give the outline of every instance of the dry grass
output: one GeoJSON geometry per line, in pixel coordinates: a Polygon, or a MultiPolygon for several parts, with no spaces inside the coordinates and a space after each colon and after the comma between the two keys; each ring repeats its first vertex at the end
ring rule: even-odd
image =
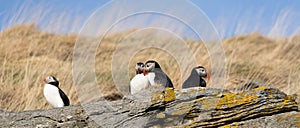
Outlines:
{"type": "MultiPolygon", "coordinates": [[[[0,36],[1,40],[0,48],[1,46],[1,76],[0,74],[1,82],[1,108],[12,110],[17,110],[40,109],[48,106],[42,96],[43,83],[41,82],[41,78],[51,74],[56,75],[61,82],[63,90],[72,92],[76,91],[72,87],[71,62],[72,52],[72,48],[74,44],[75,38],[74,36],[58,36],[51,34],[44,33],[32,26],[19,26],[3,31],[0,36]]],[[[76,99],[76,95],[69,95],[71,99],[76,99]]]]}
{"type": "MultiPolygon", "coordinates": [[[[67,31],[62,30],[66,24],[72,24],[76,30],[76,23],[81,23],[80,15],[75,21],[67,20],[69,15],[62,13],[49,15],[50,9],[44,6],[39,6],[31,9],[24,7],[16,11],[16,16],[9,19],[7,25],[14,26],[0,32],[0,109],[20,111],[18,110],[46,109],[51,108],[43,96],[43,83],[39,80],[43,77],[50,75],[56,76],[60,82],[62,90],[68,95],[73,105],[79,103],[76,91],[72,79],[72,59],[74,46],[78,35],[64,34],[55,34],[40,30],[34,25],[23,25],[28,22],[38,24],[43,23],[42,27],[51,28],[50,31],[67,31]]],[[[211,45],[211,43],[204,43],[195,41],[187,40],[164,41],[165,35],[157,34],[157,31],[152,31],[145,33],[143,31],[141,37],[131,39],[132,34],[136,29],[126,31],[117,33],[111,33],[105,36],[98,48],[96,54],[96,59],[95,72],[97,76],[97,81],[103,96],[109,99],[118,99],[121,93],[128,88],[129,82],[122,83],[121,87],[116,88],[112,78],[112,68],[121,68],[129,70],[129,78],[134,77],[134,64],[138,61],[145,61],[149,59],[153,59],[158,61],[163,69],[171,78],[176,88],[180,88],[183,81],[189,74],[191,69],[197,65],[202,65],[210,70],[211,66],[210,56],[204,45],[211,45]],[[150,47],[146,49],[142,49],[130,54],[130,58],[122,58],[130,61],[128,65],[116,67],[112,64],[114,55],[118,52],[123,52],[127,50],[131,47],[138,48],[144,45],[154,44],[156,42],[163,42],[159,48],[150,47]],[[195,56],[196,64],[190,63],[192,65],[181,69],[180,61],[190,61],[187,51],[180,45],[173,45],[177,41],[186,44],[191,54],[195,56]],[[175,51],[171,54],[162,48],[169,48],[175,51]],[[129,39],[131,43],[125,45],[120,43],[129,39]],[[175,59],[177,55],[182,55],[184,57],[175,59]],[[144,41],[150,41],[145,43],[140,43],[144,41]],[[177,49],[178,46],[184,49],[177,49]]],[[[223,88],[233,88],[239,85],[252,80],[259,81],[281,89],[289,94],[295,93],[300,94],[300,65],[300,55],[298,50],[300,49],[300,36],[296,36],[285,38],[269,38],[257,33],[239,36],[222,40],[222,44],[224,48],[226,56],[227,80],[223,88]]],[[[99,95],[94,93],[88,93],[89,89],[82,100],[91,101],[88,96],[99,97],[99,95]]],[[[212,87],[216,86],[208,83],[208,87],[212,87]]],[[[142,20],[137,23],[144,23],[142,20]]],[[[88,88],[87,85],[82,88],[88,88]]],[[[176,25],[174,30],[177,30],[176,25]]]]}

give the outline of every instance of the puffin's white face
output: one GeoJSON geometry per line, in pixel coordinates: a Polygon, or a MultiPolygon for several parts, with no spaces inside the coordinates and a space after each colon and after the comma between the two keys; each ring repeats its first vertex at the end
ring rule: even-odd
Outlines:
{"type": "Polygon", "coordinates": [[[48,84],[49,83],[54,82],[58,82],[55,77],[51,76],[49,76],[45,78],[44,81],[44,82],[48,84]]]}
{"type": "Polygon", "coordinates": [[[139,62],[139,63],[136,64],[135,69],[137,72],[142,72],[140,71],[144,70],[145,66],[144,64],[139,62]]]}
{"type": "Polygon", "coordinates": [[[196,68],[196,70],[197,74],[201,77],[207,77],[207,72],[205,68],[199,67],[200,68],[196,68]]]}
{"type": "Polygon", "coordinates": [[[146,63],[145,68],[146,71],[149,72],[153,71],[153,70],[155,67],[155,63],[153,62],[154,63],[150,62],[148,63],[146,63]]]}

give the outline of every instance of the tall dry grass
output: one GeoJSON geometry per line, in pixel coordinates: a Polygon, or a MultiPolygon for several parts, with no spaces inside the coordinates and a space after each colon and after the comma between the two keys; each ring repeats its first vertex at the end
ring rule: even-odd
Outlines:
{"type": "MultiPolygon", "coordinates": [[[[43,96],[43,84],[40,79],[48,75],[53,75],[57,77],[61,84],[60,86],[69,97],[72,105],[79,103],[75,88],[72,79],[72,59],[74,46],[78,35],[66,34],[56,34],[45,31],[34,25],[43,22],[45,27],[54,28],[50,31],[63,31],[65,25],[70,23],[74,28],[78,26],[82,19],[68,20],[68,14],[53,14],[48,17],[50,11],[44,6],[38,6],[32,11],[24,5],[17,12],[15,17],[7,20],[10,27],[13,26],[0,32],[0,108],[7,110],[17,110],[46,109],[51,108],[43,96]],[[50,21],[44,24],[45,19],[50,21]],[[29,22],[34,24],[23,25],[29,22]]],[[[259,81],[273,87],[279,88],[290,94],[296,93],[299,94],[300,90],[298,86],[300,83],[300,55],[298,51],[300,48],[300,37],[298,36],[275,38],[266,37],[258,33],[251,33],[222,40],[222,44],[224,48],[226,56],[227,80],[223,88],[233,88],[244,83],[251,81],[259,81]]],[[[105,36],[96,53],[96,61],[95,70],[99,85],[99,89],[103,92],[103,96],[118,99],[121,92],[113,83],[111,70],[113,57],[120,43],[128,38],[134,32],[139,28],[121,32],[111,33],[105,36]]],[[[138,61],[145,61],[149,59],[157,60],[161,65],[163,69],[171,78],[176,88],[180,88],[183,81],[187,76],[181,74],[188,74],[191,68],[197,65],[192,65],[185,69],[181,70],[178,62],[171,53],[157,48],[144,49],[132,54],[130,61],[129,66],[123,68],[128,68],[130,77],[134,77],[134,64],[138,61]]],[[[188,40],[186,38],[184,41],[194,56],[197,64],[202,65],[210,69],[211,65],[210,58],[204,44],[209,45],[211,43],[188,40]]],[[[159,39],[154,30],[153,33],[147,33],[146,37],[150,37],[154,35],[159,39]]],[[[172,45],[166,44],[163,48],[172,47],[172,45]]],[[[119,51],[126,50],[126,47],[120,47],[119,51]]],[[[126,88],[129,83],[124,83],[122,88],[126,88]]],[[[132,42],[139,42],[142,40],[132,39],[132,42]]],[[[185,51],[176,51],[179,53],[185,53],[185,51]]],[[[208,83],[208,87],[213,86],[208,83]]]]}

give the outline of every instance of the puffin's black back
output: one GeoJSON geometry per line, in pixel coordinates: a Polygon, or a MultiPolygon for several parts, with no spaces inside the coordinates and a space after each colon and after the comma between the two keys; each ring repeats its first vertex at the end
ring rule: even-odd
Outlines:
{"type": "Polygon", "coordinates": [[[166,85],[165,86],[165,87],[174,88],[173,84],[170,78],[161,70],[154,70],[155,76],[154,80],[156,84],[166,85]]]}
{"type": "Polygon", "coordinates": [[[64,106],[69,106],[70,104],[70,102],[68,98],[64,92],[59,88],[59,92],[60,96],[62,99],[64,103],[64,106]]]}
{"type": "Polygon", "coordinates": [[[200,66],[193,68],[193,69],[190,75],[187,80],[185,80],[182,86],[182,88],[198,87],[206,87],[206,83],[204,79],[201,78],[198,74],[196,70],[198,68],[204,68],[201,66],[200,66]]]}

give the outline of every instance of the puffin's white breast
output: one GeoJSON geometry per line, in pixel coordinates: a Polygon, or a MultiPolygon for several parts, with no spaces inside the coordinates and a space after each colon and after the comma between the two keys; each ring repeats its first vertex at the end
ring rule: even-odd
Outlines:
{"type": "Polygon", "coordinates": [[[146,76],[148,80],[152,86],[157,84],[155,82],[154,80],[155,78],[155,73],[153,72],[151,72],[146,75],[146,76]]]}
{"type": "Polygon", "coordinates": [[[130,82],[130,86],[131,94],[134,94],[140,92],[140,91],[145,89],[150,86],[150,84],[147,78],[148,77],[146,77],[142,74],[137,74],[130,82]]]}
{"type": "Polygon", "coordinates": [[[62,98],[60,97],[59,90],[56,86],[49,84],[45,84],[44,89],[44,95],[47,101],[54,107],[63,107],[64,105],[62,98]]]}

